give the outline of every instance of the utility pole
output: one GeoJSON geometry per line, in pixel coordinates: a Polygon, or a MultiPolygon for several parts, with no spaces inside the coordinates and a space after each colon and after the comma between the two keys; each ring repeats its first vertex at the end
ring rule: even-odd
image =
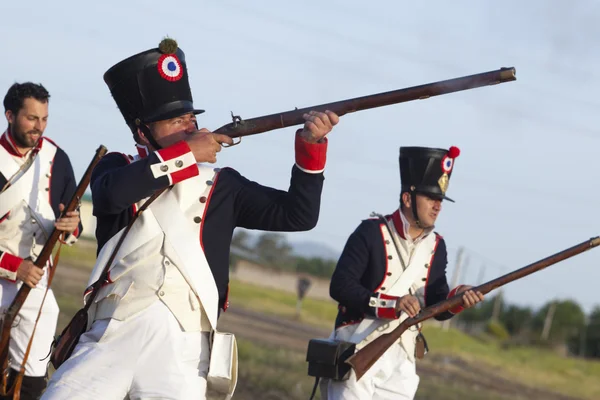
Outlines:
{"type": "Polygon", "coordinates": [[[548,340],[549,335],[556,307],[556,302],[552,302],[548,309],[544,323],[543,332],[542,330],[541,339],[544,341],[548,340]]]}
{"type": "Polygon", "coordinates": [[[478,277],[476,283],[476,285],[481,285],[483,282],[486,266],[485,264],[482,264],[479,271],[478,277]]]}
{"type": "Polygon", "coordinates": [[[580,341],[579,356],[583,358],[585,358],[586,354],[587,334],[588,324],[588,317],[586,314],[584,317],[584,323],[582,327],[582,329],[580,333],[580,341]]]}
{"type": "MultiPolygon", "coordinates": [[[[452,289],[456,287],[458,283],[458,279],[460,275],[461,264],[462,262],[462,257],[464,250],[462,246],[458,248],[456,259],[455,268],[453,272],[453,274],[451,288],[452,289]]],[[[442,322],[442,330],[447,332],[450,326],[450,319],[442,322]]]]}
{"type": "Polygon", "coordinates": [[[499,319],[501,309],[503,293],[501,288],[498,292],[494,300],[493,310],[491,320],[497,322],[499,319]]]}

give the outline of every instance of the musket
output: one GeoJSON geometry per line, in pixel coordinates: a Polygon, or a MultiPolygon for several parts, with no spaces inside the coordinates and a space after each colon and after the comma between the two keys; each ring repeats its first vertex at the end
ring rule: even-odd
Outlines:
{"type": "MultiPolygon", "coordinates": [[[[408,328],[456,307],[462,304],[462,294],[457,294],[452,297],[437,304],[424,308],[414,317],[408,318],[392,331],[380,336],[349,357],[345,361],[354,371],[358,381],[385,352],[388,348],[394,344],[408,328]]],[[[488,293],[493,290],[508,283],[524,277],[552,265],[598,246],[600,242],[600,237],[595,237],[548,257],[497,278],[471,289],[475,292],[488,293]]]]}
{"type": "MultiPolygon", "coordinates": [[[[0,385],[0,390],[4,396],[12,391],[8,389],[7,377],[9,366],[9,351],[10,331],[16,317],[26,300],[31,288],[24,283],[19,290],[16,296],[4,314],[2,320],[2,329],[0,339],[0,366],[2,375],[0,385]]],[[[84,174],[68,204],[66,206],[61,215],[66,215],[67,212],[74,211],[79,207],[81,199],[90,183],[91,175],[94,168],[107,151],[106,147],[101,145],[96,151],[95,155],[84,174]]],[[[52,255],[53,250],[60,236],[63,232],[54,228],[34,263],[37,268],[43,269],[52,255]]],[[[55,272],[48,271],[52,274],[55,272]]]]}
{"type": "Polygon", "coordinates": [[[305,120],[302,116],[312,110],[322,112],[329,110],[335,113],[339,116],[358,111],[421,99],[426,99],[430,97],[492,85],[516,80],[516,71],[514,67],[510,67],[442,81],[371,95],[314,106],[245,120],[232,114],[232,122],[221,127],[214,131],[235,138],[239,138],[264,132],[296,125],[304,124],[305,120]]]}

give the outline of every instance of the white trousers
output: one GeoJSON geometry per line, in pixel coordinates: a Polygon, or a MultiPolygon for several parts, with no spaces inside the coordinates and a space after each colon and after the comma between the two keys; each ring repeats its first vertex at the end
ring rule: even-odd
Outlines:
{"type": "Polygon", "coordinates": [[[202,400],[206,399],[206,377],[209,365],[209,335],[206,331],[184,332],[175,318],[169,310],[162,302],[157,300],[151,306],[130,318],[124,321],[105,319],[95,321],[89,331],[82,335],[70,358],[54,373],[42,398],[44,400],[59,400],[99,399],[106,400],[179,399],[202,400]]]}
{"type": "MultiPolygon", "coordinates": [[[[51,288],[46,297],[40,319],[38,323],[28,359],[25,366],[25,375],[35,377],[45,376],[49,360],[49,356],[56,329],[59,312],[59,308],[51,288]]],[[[10,367],[19,371],[28,344],[33,332],[33,328],[35,323],[45,291],[45,287],[39,284],[30,291],[12,326],[9,345],[10,367]]],[[[0,308],[2,315],[13,301],[21,285],[0,279],[0,308]]]]}
{"type": "Polygon", "coordinates": [[[321,396],[323,400],[405,400],[412,400],[416,393],[420,380],[416,372],[416,365],[408,359],[404,350],[399,344],[394,344],[384,354],[357,382],[354,370],[351,370],[348,380],[342,381],[325,380],[321,386],[321,396]]]}

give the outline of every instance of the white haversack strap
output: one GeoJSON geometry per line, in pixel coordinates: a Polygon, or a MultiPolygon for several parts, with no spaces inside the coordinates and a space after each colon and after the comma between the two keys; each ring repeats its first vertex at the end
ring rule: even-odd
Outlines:
{"type": "Polygon", "coordinates": [[[215,330],[212,336],[212,345],[211,349],[209,369],[207,377],[207,387],[219,394],[219,399],[227,400],[231,399],[236,388],[238,375],[238,355],[236,338],[233,333],[219,332],[215,330]]]}

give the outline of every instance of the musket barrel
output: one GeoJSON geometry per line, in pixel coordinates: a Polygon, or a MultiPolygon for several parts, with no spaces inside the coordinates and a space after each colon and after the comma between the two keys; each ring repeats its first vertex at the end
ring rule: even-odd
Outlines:
{"type": "Polygon", "coordinates": [[[426,99],[430,97],[492,85],[516,80],[516,71],[515,67],[510,67],[447,80],[386,92],[349,99],[265,116],[230,123],[219,128],[213,132],[225,134],[233,138],[247,136],[296,125],[304,124],[303,114],[313,110],[320,111],[330,110],[339,116],[358,111],[416,100],[426,99]]]}

